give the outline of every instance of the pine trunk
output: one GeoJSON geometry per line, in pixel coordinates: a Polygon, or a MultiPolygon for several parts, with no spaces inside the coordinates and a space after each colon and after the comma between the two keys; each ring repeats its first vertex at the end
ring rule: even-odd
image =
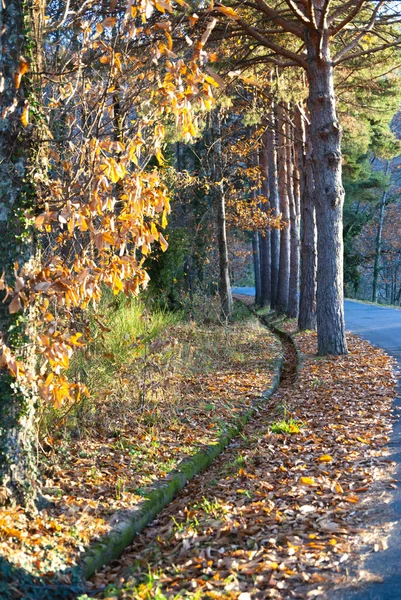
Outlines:
{"type": "MultiPolygon", "coordinates": [[[[372,300],[372,302],[377,302],[378,286],[378,280],[380,269],[380,265],[382,246],[382,235],[385,213],[385,211],[388,193],[386,189],[382,195],[379,213],[379,217],[376,240],[375,256],[373,272],[372,300]]],[[[387,160],[386,170],[385,172],[388,176],[390,163],[387,160]]]]}
{"type": "Polygon", "coordinates": [[[300,298],[298,324],[299,330],[316,330],[316,268],[317,264],[316,247],[316,241],[317,237],[314,201],[314,190],[311,146],[309,138],[308,126],[298,105],[295,112],[296,134],[296,149],[298,169],[299,173],[301,214],[301,267],[300,298]]]}
{"type": "MultiPolygon", "coordinates": [[[[277,169],[277,156],[275,134],[275,128],[276,122],[273,102],[268,115],[268,124],[266,134],[266,141],[267,161],[268,175],[269,197],[271,211],[274,218],[279,215],[279,199],[277,169]]],[[[279,260],[280,252],[280,229],[273,228],[270,232],[271,252],[270,251],[271,263],[271,307],[276,308],[278,284],[279,260]]]]}
{"type": "Polygon", "coordinates": [[[219,257],[219,291],[222,317],[226,322],[232,314],[233,302],[230,282],[228,249],[226,225],[225,196],[223,177],[223,163],[221,141],[221,117],[217,109],[213,112],[211,121],[212,125],[212,132],[213,148],[212,155],[213,159],[212,166],[212,177],[214,184],[214,199],[216,212],[217,230],[219,257]]]}
{"type": "Polygon", "coordinates": [[[278,285],[276,305],[276,309],[281,313],[287,313],[288,309],[290,268],[290,244],[289,203],[288,190],[287,153],[286,130],[286,115],[283,108],[279,105],[278,126],[278,169],[279,185],[280,209],[284,224],[281,230],[280,241],[280,259],[278,279],[278,285]]]}
{"type": "Polygon", "coordinates": [[[260,254],[259,233],[256,231],[252,231],[252,243],[253,265],[254,269],[255,289],[255,304],[259,306],[261,305],[261,285],[260,262],[260,254]]]}
{"type": "MultiPolygon", "coordinates": [[[[37,184],[45,168],[44,153],[45,145],[41,139],[41,121],[39,116],[35,122],[24,127],[21,117],[28,102],[33,106],[40,106],[40,87],[39,74],[42,70],[41,60],[45,2],[41,0],[30,0],[23,2],[15,0],[0,5],[0,26],[2,30],[2,45],[0,49],[0,84],[3,88],[0,98],[0,250],[2,258],[2,266],[8,283],[14,285],[14,263],[18,263],[19,270],[36,260],[35,236],[26,218],[37,202],[37,184]],[[19,80],[15,75],[20,69],[21,57],[29,63],[29,72],[19,80]]],[[[38,496],[36,476],[35,451],[36,444],[35,411],[37,397],[33,386],[14,379],[4,366],[0,371],[0,504],[20,504],[33,509],[38,496]]],[[[28,310],[25,314],[9,312],[9,301],[0,303],[0,327],[2,339],[23,362],[26,372],[34,375],[36,368],[36,355],[33,341],[35,332],[35,308],[28,310]]]]}
{"type": "Polygon", "coordinates": [[[287,150],[286,154],[287,158],[288,189],[290,217],[290,269],[288,309],[287,313],[290,318],[297,318],[299,305],[299,278],[300,226],[299,203],[299,176],[297,167],[295,163],[294,138],[293,126],[290,120],[292,111],[288,110],[287,114],[288,118],[287,125],[287,150]]]}
{"type": "MultiPolygon", "coordinates": [[[[270,229],[267,229],[262,232],[260,239],[260,254],[261,288],[261,307],[270,306],[271,296],[271,274],[270,229]]],[[[264,212],[268,212],[270,207],[269,202],[268,168],[267,147],[267,139],[266,132],[262,139],[262,144],[259,157],[259,163],[261,174],[261,193],[265,200],[260,207],[264,212]]]]}
{"type": "Polygon", "coordinates": [[[312,145],[316,216],[318,237],[317,310],[318,353],[322,355],[329,354],[338,355],[347,354],[344,318],[343,291],[343,261],[342,212],[344,197],[342,182],[341,128],[337,118],[334,88],[334,74],[327,41],[323,40],[322,44],[312,35],[307,44],[309,93],[308,102],[311,121],[310,132],[312,145]]]}

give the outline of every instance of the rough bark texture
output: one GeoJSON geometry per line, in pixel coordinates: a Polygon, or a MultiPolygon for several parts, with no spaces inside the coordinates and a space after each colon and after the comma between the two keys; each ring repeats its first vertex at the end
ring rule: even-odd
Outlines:
{"type": "MultiPolygon", "coordinates": [[[[268,174],[269,196],[270,206],[273,218],[279,214],[279,199],[277,169],[277,156],[275,134],[275,126],[276,122],[273,102],[268,114],[268,125],[266,133],[266,140],[267,162],[268,174]]],[[[280,250],[280,229],[272,229],[270,233],[271,251],[271,307],[275,308],[276,306],[278,283],[279,262],[280,250]]]]}
{"type": "Polygon", "coordinates": [[[289,211],[288,183],[287,160],[286,123],[286,116],[283,107],[279,105],[278,122],[278,169],[279,183],[280,209],[284,223],[280,237],[280,259],[278,279],[278,286],[276,304],[275,308],[282,313],[287,313],[288,309],[290,268],[290,231],[289,220],[290,216],[289,211]]]}
{"type": "Polygon", "coordinates": [[[212,114],[211,124],[213,145],[212,146],[212,176],[214,184],[214,198],[216,211],[219,258],[219,293],[220,297],[222,318],[226,320],[231,316],[233,304],[229,272],[229,264],[226,227],[225,198],[223,175],[223,168],[221,142],[221,118],[217,109],[212,114]]]}
{"type": "Polygon", "coordinates": [[[297,167],[295,163],[294,138],[293,125],[291,121],[293,114],[293,110],[289,104],[287,115],[287,125],[286,129],[287,141],[287,149],[286,153],[287,163],[288,186],[290,218],[290,271],[289,288],[288,309],[287,313],[290,318],[298,318],[299,296],[299,268],[300,236],[299,194],[299,176],[297,167]]]}
{"type": "Polygon", "coordinates": [[[295,112],[296,134],[296,152],[299,175],[301,214],[302,227],[301,232],[301,262],[300,295],[298,326],[300,330],[316,330],[316,271],[317,265],[316,246],[317,238],[314,199],[314,188],[311,146],[309,138],[308,126],[299,106],[297,106],[295,112]]]}
{"type": "Polygon", "coordinates": [[[261,305],[261,286],[260,263],[260,252],[259,235],[257,231],[252,231],[252,242],[253,264],[254,269],[255,289],[255,304],[259,306],[261,305]]]}
{"type": "Polygon", "coordinates": [[[342,212],[344,197],[342,182],[341,128],[337,117],[334,87],[334,74],[327,41],[324,35],[323,40],[310,33],[307,43],[307,50],[309,91],[308,104],[311,122],[310,131],[312,145],[316,216],[318,236],[317,306],[318,353],[339,355],[347,353],[344,320],[343,291],[343,261],[342,212]]]}
{"type": "MultiPolygon", "coordinates": [[[[376,241],[376,248],[373,272],[372,300],[372,301],[377,303],[378,291],[378,280],[380,269],[380,263],[382,247],[382,235],[385,213],[388,192],[389,191],[385,190],[382,195],[380,206],[377,232],[376,241]]],[[[388,175],[389,171],[390,163],[391,162],[387,161],[385,174],[388,175]]]]}
{"type": "MultiPolygon", "coordinates": [[[[39,78],[38,74],[41,70],[41,52],[45,2],[41,0],[31,0],[24,3],[14,0],[0,5],[0,29],[1,35],[0,60],[0,251],[2,258],[2,267],[9,283],[13,283],[13,264],[18,261],[19,268],[36,259],[34,234],[26,219],[26,213],[32,209],[36,201],[36,190],[40,184],[44,165],[43,146],[40,139],[40,128],[34,124],[24,127],[21,121],[22,113],[29,100],[35,108],[35,102],[38,98],[39,78]],[[21,56],[28,62],[31,74],[24,75],[20,82],[15,75],[19,72],[21,56]]],[[[35,419],[35,391],[14,379],[3,366],[0,373],[0,504],[22,504],[33,507],[36,499],[36,473],[34,448],[36,444],[35,419]]],[[[35,325],[35,308],[23,315],[9,313],[9,302],[0,304],[0,327],[2,339],[23,360],[26,371],[34,372],[36,367],[35,349],[32,341],[35,325]]],[[[35,124],[35,113],[32,119],[35,124]]]]}
{"type": "MultiPolygon", "coordinates": [[[[260,255],[261,287],[261,305],[264,307],[270,305],[271,299],[271,251],[270,246],[271,242],[270,229],[266,229],[260,237],[260,255]]],[[[259,163],[261,174],[261,193],[266,201],[261,205],[261,209],[268,213],[270,208],[269,201],[268,168],[267,145],[267,137],[265,132],[263,137],[259,157],[259,163]]]]}

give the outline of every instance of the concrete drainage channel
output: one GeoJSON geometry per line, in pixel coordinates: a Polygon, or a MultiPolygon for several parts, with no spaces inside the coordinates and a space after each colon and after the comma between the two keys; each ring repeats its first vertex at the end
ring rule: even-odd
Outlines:
{"type": "Polygon", "coordinates": [[[95,543],[82,555],[80,563],[75,569],[75,573],[82,580],[88,579],[98,570],[121,555],[125,548],[131,544],[136,534],[140,533],[158,514],[164,507],[168,505],[182,488],[198,474],[209,466],[213,460],[223,452],[228,445],[239,433],[250,419],[255,415],[259,404],[266,402],[279,387],[292,385],[297,377],[299,361],[297,349],[290,335],[274,326],[247,306],[250,311],[269,329],[279,338],[283,349],[283,354],[274,366],[274,378],[269,388],[263,395],[258,403],[240,416],[233,427],[228,428],[220,437],[216,443],[211,444],[200,450],[192,457],[183,461],[170,475],[153,486],[147,497],[139,507],[133,510],[122,511],[114,515],[112,530],[99,541],[95,543]]]}

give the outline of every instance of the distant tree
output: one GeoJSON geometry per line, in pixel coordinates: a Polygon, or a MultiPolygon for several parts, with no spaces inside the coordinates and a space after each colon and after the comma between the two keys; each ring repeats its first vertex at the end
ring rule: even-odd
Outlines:
{"type": "Polygon", "coordinates": [[[343,305],[343,273],[342,212],[344,193],[342,182],[341,129],[337,115],[336,98],[334,88],[334,71],[340,64],[374,54],[390,47],[401,45],[397,25],[397,12],[393,10],[391,2],[364,0],[351,0],[347,2],[330,2],[323,0],[287,1],[284,7],[280,2],[268,2],[258,0],[255,6],[247,7],[235,2],[216,7],[216,11],[224,14],[233,21],[232,35],[247,36],[256,41],[258,50],[248,54],[247,61],[272,63],[280,67],[299,66],[305,70],[308,82],[308,104],[310,112],[310,133],[311,137],[318,241],[317,304],[318,349],[320,354],[344,354],[347,350],[345,336],[343,305]],[[387,36],[384,42],[382,37],[383,27],[387,36]],[[302,40],[298,51],[296,40],[302,40]]]}

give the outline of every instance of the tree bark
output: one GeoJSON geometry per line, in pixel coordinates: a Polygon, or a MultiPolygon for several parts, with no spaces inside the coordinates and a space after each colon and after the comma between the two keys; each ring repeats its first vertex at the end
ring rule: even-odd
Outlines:
{"type": "MultiPolygon", "coordinates": [[[[269,306],[271,301],[271,248],[270,229],[266,229],[260,236],[260,262],[261,284],[261,307],[269,306]]],[[[269,199],[268,170],[267,143],[267,137],[265,132],[262,139],[262,144],[259,155],[259,163],[261,174],[261,193],[265,200],[261,206],[261,210],[265,212],[269,212],[269,199]]]]}
{"type": "MultiPolygon", "coordinates": [[[[277,169],[277,157],[275,133],[275,126],[276,122],[274,106],[273,101],[268,114],[268,124],[266,132],[266,145],[267,157],[268,179],[270,208],[271,208],[273,218],[278,216],[279,212],[279,199],[277,169]]],[[[273,228],[270,233],[271,251],[271,307],[276,308],[278,282],[279,263],[280,249],[280,229],[273,228]]]]}
{"type": "Polygon", "coordinates": [[[298,318],[299,300],[299,263],[300,241],[300,226],[299,203],[299,175],[297,167],[295,163],[294,138],[293,124],[291,122],[292,109],[288,104],[286,133],[287,137],[287,149],[286,153],[287,163],[289,205],[290,217],[290,273],[289,284],[288,317],[293,318],[298,318]]]}
{"type": "Polygon", "coordinates": [[[316,225],[314,201],[314,189],[312,159],[308,128],[301,110],[298,104],[295,111],[296,137],[296,150],[298,169],[299,173],[301,214],[301,259],[300,298],[298,324],[299,330],[316,330],[316,269],[317,265],[316,246],[316,225]]]}
{"type": "Polygon", "coordinates": [[[290,268],[290,246],[289,205],[288,189],[287,154],[286,127],[286,115],[282,106],[279,106],[278,117],[278,171],[279,183],[280,209],[284,224],[281,230],[280,241],[280,259],[278,279],[278,285],[276,305],[276,309],[281,313],[287,313],[288,309],[290,268]]]}
{"type": "MultiPolygon", "coordinates": [[[[372,297],[372,302],[377,302],[378,280],[380,269],[380,263],[382,247],[382,235],[385,213],[386,204],[389,191],[385,190],[382,195],[379,213],[379,217],[376,240],[376,249],[374,263],[373,274],[372,297]]],[[[385,174],[388,175],[391,162],[387,161],[385,174]]]]}
{"type": "MultiPolygon", "coordinates": [[[[0,86],[4,89],[0,95],[0,250],[3,268],[8,285],[15,285],[14,263],[18,262],[18,271],[36,261],[35,235],[27,217],[34,207],[45,169],[44,144],[41,138],[42,127],[40,115],[32,115],[33,123],[24,126],[22,117],[29,103],[35,110],[40,110],[40,83],[42,48],[42,36],[45,12],[45,0],[29,0],[25,3],[15,0],[0,5],[0,31],[2,35],[0,50],[0,86]],[[29,65],[29,73],[18,77],[21,66],[21,56],[29,65]]],[[[21,504],[33,509],[37,498],[37,490],[35,455],[36,440],[35,423],[35,406],[37,399],[35,386],[22,379],[15,379],[3,365],[0,372],[0,504],[21,504]]],[[[0,325],[2,341],[23,360],[25,372],[33,376],[36,370],[36,357],[34,341],[36,308],[10,314],[8,301],[0,303],[0,325]]]]}
{"type": "Polygon", "coordinates": [[[344,318],[343,291],[343,261],[342,212],[344,197],[342,182],[341,128],[337,118],[334,88],[334,73],[326,36],[320,41],[320,36],[310,33],[307,43],[307,51],[309,91],[308,104],[311,121],[310,131],[312,147],[316,215],[318,239],[317,306],[318,354],[325,354],[340,355],[347,353],[344,318]]]}
{"type": "Polygon", "coordinates": [[[253,264],[254,269],[255,289],[255,303],[257,306],[261,306],[261,281],[260,258],[260,254],[259,233],[256,231],[252,231],[252,242],[253,264]]]}
{"type": "Polygon", "coordinates": [[[216,210],[217,224],[217,230],[219,257],[219,291],[221,306],[221,315],[226,322],[232,314],[233,302],[230,282],[227,237],[226,227],[225,196],[223,177],[223,163],[221,143],[221,116],[218,110],[214,110],[211,117],[212,141],[212,177],[214,184],[214,198],[216,210]]]}

